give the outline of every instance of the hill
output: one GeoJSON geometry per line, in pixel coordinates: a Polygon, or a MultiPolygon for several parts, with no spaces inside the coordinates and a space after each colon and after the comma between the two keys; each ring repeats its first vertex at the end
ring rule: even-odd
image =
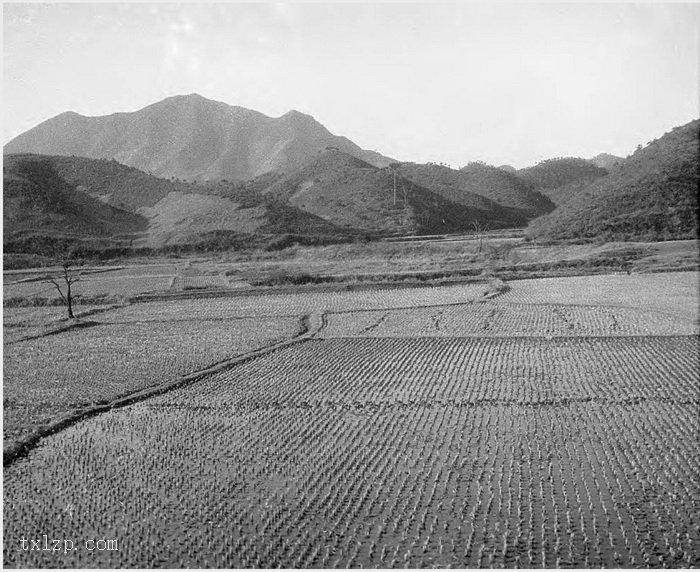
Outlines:
{"type": "Polygon", "coordinates": [[[103,202],[130,212],[136,212],[139,208],[152,206],[170,193],[175,192],[182,193],[201,192],[200,188],[196,185],[159,178],[148,174],[135,168],[126,166],[112,159],[91,159],[83,157],[41,156],[37,155],[50,163],[60,177],[69,184],[103,202]]]}
{"type": "Polygon", "coordinates": [[[582,186],[608,174],[607,170],[597,166],[586,159],[571,157],[547,159],[534,166],[518,170],[517,175],[520,179],[535,189],[548,196],[555,204],[559,204],[565,200],[572,194],[578,191],[582,186]]]}
{"type": "Polygon", "coordinates": [[[482,162],[472,162],[458,170],[461,174],[461,182],[465,188],[482,195],[504,206],[521,212],[529,219],[550,211],[555,207],[548,198],[521,181],[518,177],[513,174],[482,162]]]}
{"type": "Polygon", "coordinates": [[[417,233],[456,232],[470,230],[475,219],[483,220],[485,213],[489,215],[494,227],[507,226],[510,221],[506,218],[498,220],[487,209],[498,206],[482,197],[475,197],[472,205],[457,203],[447,199],[436,192],[404,177],[399,168],[396,173],[390,168],[378,168],[341,151],[328,151],[319,155],[315,160],[296,172],[276,181],[263,191],[264,196],[293,206],[315,215],[340,227],[359,229],[372,232],[405,233],[417,233]]]}
{"type": "Polygon", "coordinates": [[[507,171],[481,163],[471,163],[458,171],[442,165],[430,164],[401,163],[397,168],[401,175],[420,185],[433,190],[449,200],[479,211],[483,220],[503,223],[498,226],[524,226],[529,219],[549,211],[554,207],[547,198],[533,191],[525,184],[507,171]]]}
{"type": "Polygon", "coordinates": [[[619,240],[632,239],[658,240],[695,237],[698,229],[698,188],[700,184],[700,156],[699,139],[700,120],[695,120],[668,133],[637,151],[608,175],[591,182],[549,214],[532,222],[527,232],[529,236],[547,239],[600,238],[619,240]]]}
{"type": "Polygon", "coordinates": [[[625,159],[621,157],[606,153],[600,153],[594,157],[589,160],[593,164],[608,171],[618,167],[623,163],[625,159]]]}
{"type": "Polygon", "coordinates": [[[104,237],[118,237],[132,239],[146,230],[148,222],[143,216],[116,208],[96,199],[62,177],[50,158],[30,155],[12,155],[4,157],[3,174],[3,241],[7,245],[14,241],[43,236],[104,237]]]}
{"type": "Polygon", "coordinates": [[[6,251],[51,253],[77,246],[91,245],[97,248],[158,248],[170,245],[197,245],[213,241],[216,248],[245,244],[263,245],[282,236],[293,234],[300,240],[341,239],[349,233],[311,214],[290,206],[266,200],[259,192],[259,188],[277,179],[280,175],[268,174],[248,184],[221,183],[207,186],[181,183],[160,179],[114,161],[69,157],[23,154],[5,155],[4,172],[4,242],[6,251]],[[125,209],[117,208],[108,203],[121,204],[125,209]]]}
{"type": "Polygon", "coordinates": [[[171,97],[134,112],[116,113],[106,116],[88,117],[72,112],[66,112],[48,120],[13,139],[5,145],[5,153],[30,153],[112,159],[145,172],[168,179],[172,177],[189,181],[220,180],[247,180],[270,171],[293,172],[327,147],[334,147],[378,166],[388,165],[392,160],[372,151],[365,151],[346,138],[333,135],[312,117],[293,110],[278,118],[272,118],[256,111],[209,100],[196,94],[171,97]]]}

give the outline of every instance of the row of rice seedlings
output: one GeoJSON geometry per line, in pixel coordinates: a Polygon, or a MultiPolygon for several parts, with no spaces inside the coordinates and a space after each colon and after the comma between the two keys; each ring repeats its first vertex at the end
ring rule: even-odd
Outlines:
{"type": "MultiPolygon", "coordinates": [[[[142,486],[156,489],[149,499],[172,498],[172,502],[146,505],[138,501],[131,505],[135,518],[147,510],[160,525],[168,519],[168,512],[184,505],[184,519],[194,510],[192,526],[209,518],[225,524],[231,514],[244,515],[230,525],[239,531],[233,538],[245,538],[237,553],[217,554],[210,550],[216,539],[203,540],[203,550],[212,555],[214,565],[302,565],[347,566],[373,554],[375,565],[410,565],[453,562],[465,565],[503,565],[511,545],[510,559],[519,565],[549,565],[555,556],[559,565],[629,563],[628,556],[617,543],[621,521],[596,526],[591,505],[604,501],[594,489],[604,481],[590,480],[593,463],[587,455],[585,444],[594,425],[579,415],[573,417],[581,441],[545,440],[552,430],[533,412],[528,413],[525,424],[515,416],[506,416],[495,406],[476,413],[453,408],[448,412],[422,410],[420,421],[391,412],[392,423],[383,423],[381,414],[359,432],[357,424],[333,432],[332,414],[324,417],[326,431],[338,436],[324,442],[320,450],[333,455],[331,463],[317,471],[310,463],[302,468],[310,481],[257,497],[224,485],[266,476],[275,465],[266,465],[263,472],[252,472],[249,462],[230,463],[220,455],[228,450],[230,440],[240,429],[240,421],[230,429],[205,462],[188,457],[197,448],[194,442],[183,447],[182,432],[202,443],[212,435],[200,424],[191,427],[192,416],[173,418],[158,415],[156,430],[167,422],[165,434],[149,444],[165,454],[160,462],[151,461],[153,454],[136,457],[136,463],[147,463],[149,476],[138,479],[142,486]],[[359,522],[367,523],[366,505],[371,502],[376,484],[370,471],[367,479],[352,478],[370,465],[363,433],[394,427],[393,436],[401,447],[393,449],[397,456],[404,450],[422,451],[407,460],[416,463],[415,475],[397,469],[399,462],[385,463],[388,478],[400,485],[394,500],[379,516],[385,515],[395,532],[375,537],[360,534],[359,522]],[[444,500],[452,483],[444,466],[439,464],[447,444],[456,440],[415,442],[416,427],[432,427],[432,435],[439,436],[445,424],[464,427],[464,433],[479,435],[475,448],[463,449],[459,458],[468,458],[478,472],[472,474],[477,487],[466,499],[472,518],[463,518],[464,511],[453,512],[444,500]],[[546,486],[554,472],[548,465],[550,450],[562,450],[569,452],[563,464],[564,487],[573,487],[573,508],[561,507],[569,522],[552,525],[547,498],[560,499],[546,486]],[[506,473],[518,508],[503,513],[507,502],[503,488],[506,473]],[[551,537],[555,530],[571,530],[568,555],[565,543],[551,537]],[[333,530],[325,551],[317,541],[321,527],[333,530]],[[452,537],[444,531],[470,528],[472,538],[452,537]],[[309,494],[318,499],[305,512],[302,506],[309,494]],[[615,549],[610,555],[596,548],[607,542],[615,549]],[[187,475],[173,479],[172,469],[180,466],[187,475]],[[290,511],[279,507],[289,507],[292,490],[297,498],[290,511]],[[220,498],[225,498],[229,508],[215,508],[220,498]],[[336,511],[319,521],[319,510],[336,511]],[[516,438],[518,427],[533,437],[516,438]],[[295,538],[289,533],[294,530],[310,531],[295,538]],[[188,451],[184,456],[170,458],[176,450],[188,451]],[[564,550],[550,555],[551,545],[564,550]],[[521,514],[511,527],[512,517],[521,514]],[[467,423],[455,423],[453,416],[467,423]]],[[[262,450],[291,432],[283,427],[290,421],[300,430],[307,424],[296,416],[287,416],[280,424],[270,412],[260,422],[258,438],[245,444],[245,448],[262,450]]],[[[98,449],[116,431],[96,432],[92,429],[80,435],[86,442],[77,450],[66,451],[65,459],[81,459],[79,453],[98,449]]],[[[78,474],[83,478],[91,469],[94,479],[115,478],[120,474],[88,467],[99,459],[94,453],[78,474]]],[[[132,417],[120,426],[124,433],[135,427],[151,433],[152,413],[144,413],[141,423],[132,417]]],[[[141,562],[153,562],[159,542],[173,542],[166,536],[158,536],[157,527],[150,531],[154,546],[141,562]]],[[[552,423],[571,422],[571,418],[561,415],[552,423]]],[[[118,478],[133,479],[136,475],[129,471],[118,478]]],[[[116,497],[126,493],[122,486],[116,497]]]]}
{"type": "MultiPolygon", "coordinates": [[[[698,468],[700,464],[696,450],[689,454],[680,447],[668,447],[659,439],[665,439],[672,443],[681,435],[694,434],[698,432],[697,406],[686,406],[675,404],[661,404],[649,409],[650,416],[654,419],[652,432],[655,438],[649,438],[648,433],[640,433],[645,445],[632,451],[621,451],[622,456],[636,473],[646,476],[646,482],[643,486],[644,492],[655,492],[648,499],[655,514],[660,518],[663,541],[668,550],[671,545],[675,545],[674,549],[669,551],[673,567],[690,565],[692,561],[697,565],[698,556],[692,549],[692,545],[698,542],[697,527],[688,526],[688,522],[694,522],[696,509],[689,500],[697,496],[697,483],[700,476],[698,468]],[[637,468],[647,463],[649,458],[656,471],[651,472],[640,472],[637,468]]],[[[637,421],[647,413],[640,411],[630,419],[637,421]]],[[[666,565],[670,560],[665,557],[666,565]]]]}
{"type": "MultiPolygon", "coordinates": [[[[154,323],[110,324],[67,332],[55,336],[11,344],[4,348],[4,398],[14,407],[32,406],[38,416],[23,420],[24,432],[32,431],[32,424],[48,421],[70,408],[108,400],[126,393],[168,381],[232,357],[293,336],[298,330],[298,320],[291,319],[243,320],[228,324],[221,322],[189,322],[185,328],[182,323],[154,323]]],[[[13,430],[14,424],[4,428],[13,430]]]]}
{"type": "MultiPolygon", "coordinates": [[[[133,305],[119,311],[114,318],[124,321],[143,320],[151,316],[155,319],[195,319],[232,318],[250,316],[284,316],[308,314],[314,311],[350,311],[354,310],[430,306],[449,303],[462,303],[469,304],[474,300],[480,298],[483,292],[483,285],[462,285],[428,288],[412,288],[385,290],[375,289],[358,291],[336,292],[294,293],[199,300],[156,302],[133,305]]],[[[200,277],[208,280],[216,277],[200,277]]]]}
{"type": "MultiPolygon", "coordinates": [[[[140,523],[134,531],[150,541],[121,555],[120,565],[158,565],[168,545],[175,565],[252,566],[402,566],[441,565],[476,566],[627,565],[645,558],[633,548],[635,535],[622,502],[639,488],[632,479],[648,479],[654,486],[681,496],[653,504],[651,513],[636,518],[652,532],[651,562],[693,562],[692,494],[683,493],[690,467],[658,453],[671,446],[679,458],[698,459],[697,444],[672,431],[671,415],[655,415],[645,422],[656,429],[642,436],[629,413],[631,406],[643,413],[651,404],[571,402],[562,406],[533,408],[507,399],[504,404],[483,402],[473,407],[461,407],[460,390],[469,396],[469,383],[492,383],[473,375],[460,385],[444,373],[455,366],[451,362],[508,361],[517,347],[511,344],[456,344],[442,340],[372,344],[362,339],[356,343],[319,342],[279,351],[193,386],[87,422],[54,437],[30,456],[32,463],[10,467],[6,479],[7,540],[20,530],[37,530],[47,514],[76,534],[91,530],[124,531],[129,523],[140,523]],[[79,516],[74,521],[61,516],[66,507],[55,501],[48,510],[31,494],[47,482],[59,483],[79,516]],[[385,405],[368,409],[363,393],[367,367],[378,369],[371,396],[385,405]],[[632,455],[632,439],[639,440],[642,455],[656,456],[674,469],[646,465],[632,455]],[[108,491],[98,494],[80,493],[77,483],[98,483],[108,491]],[[349,408],[323,397],[330,391],[349,408]],[[407,408],[393,407],[397,394],[407,408]],[[451,404],[442,393],[455,396],[451,404]]],[[[669,402],[663,406],[682,414],[692,406],[669,402]]],[[[572,373],[584,380],[592,374],[582,364],[572,373]]],[[[89,563],[87,555],[74,555],[70,563],[89,563]]]]}
{"type": "Polygon", "coordinates": [[[204,394],[217,395],[227,404],[246,409],[293,403],[300,407],[329,406],[341,409],[370,410],[385,407],[404,409],[416,407],[472,406],[481,403],[520,404],[535,407],[566,404],[577,401],[636,403],[652,399],[691,403],[697,395],[696,369],[699,359],[696,343],[690,338],[651,338],[630,340],[594,339],[549,344],[543,341],[485,340],[401,339],[372,340],[368,339],[313,341],[300,346],[279,351],[275,355],[243,365],[224,377],[214,377],[202,383],[198,390],[204,394]],[[233,384],[238,391],[221,398],[221,383],[233,384]],[[287,379],[299,380],[288,384],[287,379]]]}
{"type": "Polygon", "coordinates": [[[683,335],[692,335],[698,332],[696,321],[689,316],[684,319],[661,313],[627,308],[612,308],[586,306],[507,304],[496,302],[484,304],[449,306],[403,310],[331,314],[326,318],[327,324],[320,334],[323,338],[364,336],[375,337],[457,337],[466,336],[493,337],[540,336],[544,337],[573,336],[683,335]],[[437,327],[435,319],[438,314],[440,318],[437,327]]]}

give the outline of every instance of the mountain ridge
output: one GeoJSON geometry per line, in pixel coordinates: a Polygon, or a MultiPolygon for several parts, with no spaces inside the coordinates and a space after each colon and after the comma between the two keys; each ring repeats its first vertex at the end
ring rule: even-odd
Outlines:
{"type": "Polygon", "coordinates": [[[108,115],[86,116],[70,111],[55,116],[10,140],[4,147],[4,153],[30,153],[112,159],[165,179],[173,177],[190,181],[233,179],[244,181],[271,171],[290,172],[300,167],[318,152],[330,147],[336,147],[378,166],[385,166],[394,160],[373,151],[366,151],[345,137],[335,135],[311,116],[293,109],[276,119],[257,111],[205,98],[197,94],[171,96],[133,112],[116,112],[108,115]]]}

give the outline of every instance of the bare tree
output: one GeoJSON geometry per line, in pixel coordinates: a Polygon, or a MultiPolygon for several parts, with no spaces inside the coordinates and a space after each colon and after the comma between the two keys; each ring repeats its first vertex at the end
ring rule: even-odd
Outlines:
{"type": "Polygon", "coordinates": [[[73,301],[71,288],[74,283],[80,280],[79,276],[72,271],[70,262],[67,261],[62,264],[62,273],[58,273],[54,276],[47,276],[44,281],[54,285],[67,308],[68,318],[73,320],[75,317],[72,309],[73,301]]]}
{"type": "Polygon", "coordinates": [[[480,254],[482,250],[483,233],[488,230],[488,224],[484,223],[480,223],[478,219],[474,219],[472,225],[474,229],[476,237],[478,241],[478,254],[480,254]]]}

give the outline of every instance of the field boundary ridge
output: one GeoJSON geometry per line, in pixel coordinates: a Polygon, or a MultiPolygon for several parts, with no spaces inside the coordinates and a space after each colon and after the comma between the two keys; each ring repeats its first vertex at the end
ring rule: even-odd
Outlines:
{"type": "Polygon", "coordinates": [[[208,376],[225,370],[281,349],[310,339],[318,333],[323,323],[321,312],[314,312],[301,317],[301,328],[299,333],[292,338],[253,350],[180,377],[174,380],[117,397],[108,402],[76,409],[40,427],[25,438],[12,441],[3,447],[3,465],[6,467],[25,455],[39,443],[42,438],[55,434],[83,420],[111,410],[124,407],[167,392],[187,386],[208,376]]]}

